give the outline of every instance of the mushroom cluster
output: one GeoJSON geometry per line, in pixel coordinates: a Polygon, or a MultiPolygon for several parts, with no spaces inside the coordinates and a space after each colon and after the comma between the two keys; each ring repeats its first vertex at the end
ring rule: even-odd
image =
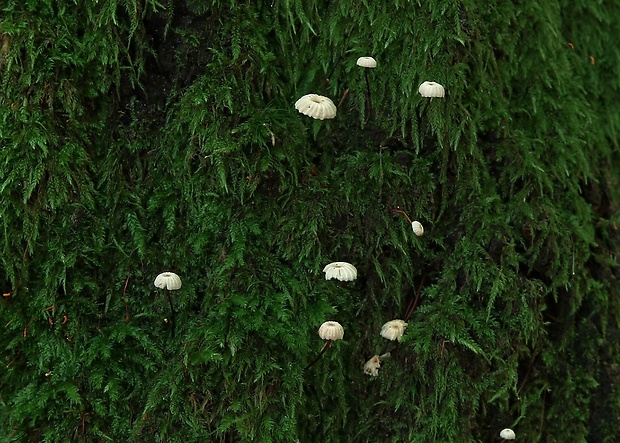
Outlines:
{"type": "MultiPolygon", "coordinates": [[[[332,100],[325,96],[312,93],[304,95],[295,102],[295,108],[302,114],[317,120],[325,120],[335,118],[338,110],[348,93],[347,89],[337,107],[332,100]]],[[[350,263],[342,261],[328,263],[323,269],[326,280],[337,280],[343,282],[350,282],[356,280],[358,272],[355,266],[350,263]]],[[[308,367],[312,366],[329,347],[333,341],[343,339],[344,329],[338,322],[328,321],[319,326],[319,336],[327,342],[317,357],[308,367]]],[[[379,334],[388,341],[398,342],[404,335],[408,319],[411,314],[409,310],[404,320],[396,319],[384,324],[379,334]]],[[[372,118],[372,105],[369,72],[377,67],[377,60],[370,56],[361,56],[356,60],[356,65],[364,69],[366,92],[367,118],[372,118]]],[[[445,90],[442,84],[432,81],[424,81],[419,86],[418,91],[421,96],[427,98],[445,98],[445,90]]],[[[381,363],[381,355],[375,355],[364,364],[364,373],[376,377],[381,363]]],[[[424,235],[425,231],[424,227],[420,221],[411,219],[404,211],[397,209],[393,212],[402,213],[408,220],[415,236],[420,237],[424,235]]],[[[413,308],[417,302],[417,296],[413,308]]]]}

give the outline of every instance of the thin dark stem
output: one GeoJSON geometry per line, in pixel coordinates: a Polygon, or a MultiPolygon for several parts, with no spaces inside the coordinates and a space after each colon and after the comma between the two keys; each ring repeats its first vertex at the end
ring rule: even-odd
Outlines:
{"type": "Polygon", "coordinates": [[[540,418],[539,432],[542,431],[544,425],[545,417],[545,408],[546,392],[543,392],[542,405],[541,417],[540,418]]]}
{"type": "Polygon", "coordinates": [[[419,285],[415,298],[408,308],[405,316],[404,321],[407,322],[411,316],[417,305],[423,284],[425,279],[425,275],[424,275],[419,285]]]}
{"type": "Polygon", "coordinates": [[[130,277],[130,275],[128,275],[124,286],[123,293],[123,298],[124,306],[126,313],[125,321],[129,323],[130,317],[127,302],[126,296],[126,292],[128,285],[130,277]]]}
{"type": "Polygon", "coordinates": [[[381,352],[380,355],[384,355],[387,353],[392,354],[396,349],[398,345],[398,340],[394,340],[396,341],[387,341],[383,347],[381,352]],[[388,347],[392,346],[390,350],[388,352],[388,347]]]}
{"type": "Polygon", "coordinates": [[[365,68],[365,79],[366,81],[367,93],[368,109],[367,120],[369,119],[372,113],[372,109],[371,92],[370,87],[369,76],[368,72],[369,68],[365,68]]]}
{"type": "Polygon", "coordinates": [[[313,366],[330,347],[332,343],[332,340],[327,340],[327,341],[320,352],[314,360],[305,368],[306,370],[313,366]]]}
{"type": "Polygon", "coordinates": [[[170,291],[166,292],[171,311],[171,321],[172,333],[172,337],[176,336],[175,335],[175,322],[176,324],[175,317],[175,310],[174,310],[170,294],[170,291]]]}
{"type": "Polygon", "coordinates": [[[396,213],[400,213],[404,215],[411,225],[412,221],[405,211],[398,209],[392,209],[392,212],[396,213]]]}
{"type": "Polygon", "coordinates": [[[331,78],[335,71],[339,63],[343,58],[342,56],[337,59],[327,77],[327,78],[328,83],[330,78],[331,78]]]}
{"type": "Polygon", "coordinates": [[[343,58],[342,56],[338,58],[334,64],[332,69],[327,76],[325,80],[324,87],[325,90],[328,85],[329,85],[330,81],[330,79],[334,73],[337,67],[337,66],[343,58]]]}

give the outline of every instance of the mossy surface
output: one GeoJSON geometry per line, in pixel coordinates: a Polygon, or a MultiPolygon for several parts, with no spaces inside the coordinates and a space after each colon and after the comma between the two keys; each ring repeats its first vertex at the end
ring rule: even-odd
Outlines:
{"type": "Polygon", "coordinates": [[[117,441],[490,442],[507,426],[524,442],[611,442],[620,437],[619,268],[620,218],[619,89],[620,6],[587,1],[461,2],[273,0],[261,1],[9,0],[0,13],[0,280],[1,290],[0,441],[117,441]],[[329,96],[339,108],[334,120],[317,121],[298,113],[292,104],[309,92],[329,96]],[[308,369],[324,344],[316,332],[327,319],[343,324],[345,335],[308,369]],[[326,281],[321,269],[332,261],[350,261],[359,271],[354,282],[326,281]],[[170,295],[176,314],[174,335],[167,294],[152,284],[163,271],[177,272],[184,286],[170,295]],[[379,336],[384,322],[407,319],[406,333],[398,343],[379,336]],[[445,86],[443,99],[422,99],[417,87],[426,80],[445,86]],[[375,378],[363,373],[364,362],[389,350],[375,378]],[[355,65],[359,56],[374,56],[378,67],[367,71],[355,65]],[[417,237],[401,211],[424,225],[424,236],[417,237]]]}

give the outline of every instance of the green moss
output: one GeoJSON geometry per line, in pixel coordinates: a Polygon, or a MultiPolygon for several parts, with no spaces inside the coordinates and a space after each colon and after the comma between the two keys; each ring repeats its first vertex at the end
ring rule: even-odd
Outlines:
{"type": "Polygon", "coordinates": [[[508,426],[524,441],[614,441],[618,435],[618,307],[618,127],[618,8],[584,1],[493,5],[486,2],[331,2],[292,0],[257,2],[69,2],[9,2],[0,19],[0,154],[1,298],[0,433],[8,441],[387,441],[492,441],[508,426]],[[335,120],[317,122],[296,112],[292,104],[307,92],[328,95],[339,107],[335,120]],[[180,274],[184,287],[173,294],[177,333],[171,333],[167,296],[153,286],[154,277],[166,269],[180,274]],[[336,342],[315,365],[305,369],[324,346],[316,330],[327,319],[342,323],[346,339],[336,342]],[[352,262],[360,273],[356,282],[325,281],[321,271],[328,262],[352,262]],[[407,319],[407,332],[399,343],[388,343],[378,334],[385,321],[407,319]],[[445,99],[422,99],[416,89],[426,79],[445,85],[445,99]],[[379,66],[368,72],[373,103],[370,110],[364,70],[354,65],[358,56],[374,56],[379,66]],[[364,361],[388,351],[376,378],[363,374],[364,361]],[[417,238],[398,208],[425,225],[425,235],[417,238]]]}

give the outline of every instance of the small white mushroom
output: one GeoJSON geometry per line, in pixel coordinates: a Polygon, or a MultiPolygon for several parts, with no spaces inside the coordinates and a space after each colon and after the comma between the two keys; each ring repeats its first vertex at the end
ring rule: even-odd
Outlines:
{"type": "Polygon", "coordinates": [[[302,97],[295,103],[295,107],[300,113],[318,120],[331,119],[336,116],[337,109],[332,100],[327,97],[315,94],[307,94],[302,97]]]}
{"type": "Polygon", "coordinates": [[[500,438],[502,438],[506,440],[510,440],[515,439],[516,436],[513,430],[506,428],[507,429],[503,429],[500,433],[500,438]]]}
{"type": "Polygon", "coordinates": [[[374,68],[378,65],[377,64],[376,60],[372,57],[359,57],[357,60],[357,66],[358,66],[366,68],[374,68]]]}
{"type": "Polygon", "coordinates": [[[375,377],[378,376],[378,371],[380,367],[381,361],[379,356],[378,355],[374,355],[371,359],[366,362],[364,366],[364,373],[371,376],[375,377]]]}
{"type": "Polygon", "coordinates": [[[419,92],[422,97],[445,97],[445,92],[444,87],[440,84],[435,82],[425,81],[419,87],[419,92]]]}
{"type": "Polygon", "coordinates": [[[405,329],[407,325],[405,321],[397,319],[388,322],[384,324],[381,330],[380,335],[385,338],[392,341],[400,339],[404,334],[405,329]]]}
{"type": "Polygon", "coordinates": [[[424,233],[424,229],[422,224],[418,221],[413,221],[412,224],[412,229],[416,236],[422,236],[424,233]]]}
{"type": "Polygon", "coordinates": [[[338,322],[332,321],[328,321],[323,323],[320,327],[318,332],[320,337],[325,340],[336,340],[343,339],[344,334],[344,330],[342,326],[338,322]]]}
{"type": "Polygon", "coordinates": [[[340,281],[354,281],[357,277],[357,269],[352,264],[345,262],[333,262],[325,266],[324,271],[326,280],[330,280],[334,278],[340,281]]]}
{"type": "Polygon", "coordinates": [[[180,277],[176,274],[172,272],[163,272],[156,277],[154,284],[157,288],[171,290],[177,290],[181,288],[182,284],[180,277]]]}

